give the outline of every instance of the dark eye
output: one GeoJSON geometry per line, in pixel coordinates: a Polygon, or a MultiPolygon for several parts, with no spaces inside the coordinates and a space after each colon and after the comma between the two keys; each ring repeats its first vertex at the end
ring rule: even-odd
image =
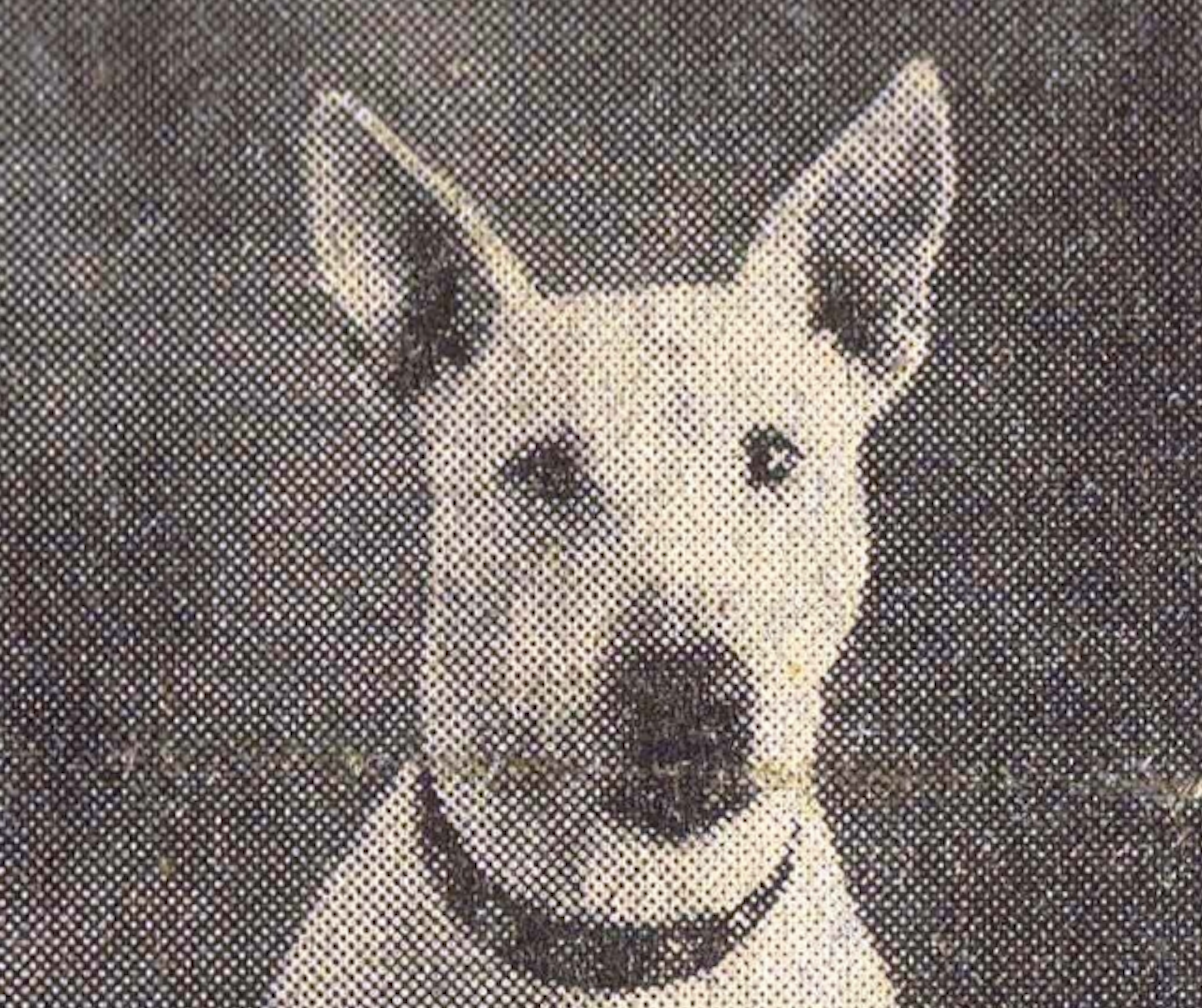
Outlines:
{"type": "Polygon", "coordinates": [[[749,482],[756,488],[776,486],[783,482],[793,470],[800,458],[800,451],[788,437],[774,427],[755,427],[743,438],[743,446],[746,453],[748,469],[747,473],[749,482]]]}
{"type": "Polygon", "coordinates": [[[524,498],[532,502],[540,502],[554,508],[570,507],[577,503],[586,501],[595,496],[595,488],[582,469],[579,452],[571,439],[563,436],[557,436],[533,444],[523,449],[506,463],[503,469],[503,476],[507,484],[524,498]]]}

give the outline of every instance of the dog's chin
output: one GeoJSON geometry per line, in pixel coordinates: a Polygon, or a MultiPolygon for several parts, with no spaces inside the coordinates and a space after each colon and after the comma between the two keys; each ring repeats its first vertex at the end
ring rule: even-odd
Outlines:
{"type": "Polygon", "coordinates": [[[603,828],[597,832],[589,859],[574,868],[588,875],[588,882],[565,901],[562,888],[512,884],[510,863],[493,872],[473,858],[458,830],[445,814],[430,777],[422,777],[417,793],[423,855],[452,912],[472,935],[520,973],[558,985],[605,991],[635,990],[707,973],[747,940],[783,894],[793,873],[793,829],[787,816],[780,819],[752,808],[713,833],[676,845],[653,842],[627,828],[603,828]]]}
{"type": "Polygon", "coordinates": [[[743,904],[772,883],[790,859],[799,824],[798,809],[791,795],[781,790],[758,797],[749,807],[701,834],[685,840],[666,840],[633,827],[602,819],[593,823],[572,853],[571,862],[532,871],[530,861],[492,857],[476,864],[504,890],[550,917],[565,920],[587,919],[612,925],[639,928],[661,928],[737,912],[743,904]]]}
{"type": "Polygon", "coordinates": [[[596,806],[565,800],[552,813],[545,802],[536,810],[510,805],[502,821],[489,792],[436,787],[449,824],[471,863],[504,892],[525,905],[560,920],[590,919],[618,926],[662,927],[733,912],[774,878],[790,856],[802,813],[797,791],[790,788],[765,788],[745,805],[701,831],[682,836],[662,833],[601,812],[596,806]]]}
{"type": "Polygon", "coordinates": [[[799,821],[795,800],[782,789],[757,798],[748,808],[688,840],[667,842],[634,827],[605,823],[599,825],[590,841],[578,875],[578,891],[560,895],[567,898],[560,911],[575,915],[585,914],[623,925],[651,927],[671,926],[683,921],[732,913],[774,879],[791,856],[799,821]]]}

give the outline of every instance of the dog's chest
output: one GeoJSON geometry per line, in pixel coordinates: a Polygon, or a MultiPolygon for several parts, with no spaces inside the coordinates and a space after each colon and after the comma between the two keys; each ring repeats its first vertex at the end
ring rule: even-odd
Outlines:
{"type": "Polygon", "coordinates": [[[401,773],[390,795],[369,821],[355,848],[327,884],[293,949],[275,990],[274,1005],[303,1008],[392,1005],[421,1008],[480,1005],[641,1008],[777,1008],[807,1006],[871,1008],[893,1004],[885,971],[843,887],[840,869],[821,821],[804,828],[790,884],[757,928],[715,968],[702,975],[655,987],[608,992],[545,984],[509,966],[480,942],[468,923],[447,908],[445,882],[434,875],[422,855],[414,799],[419,771],[412,765],[401,773]]]}

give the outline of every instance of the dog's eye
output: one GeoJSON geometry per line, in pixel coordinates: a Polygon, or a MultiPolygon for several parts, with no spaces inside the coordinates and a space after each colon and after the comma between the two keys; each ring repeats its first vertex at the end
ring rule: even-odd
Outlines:
{"type": "Polygon", "coordinates": [[[592,484],[582,471],[578,451],[568,439],[555,437],[525,448],[505,464],[503,474],[506,483],[518,491],[523,497],[556,506],[563,506],[587,499],[592,495],[592,484]]]}
{"type": "Polygon", "coordinates": [[[794,469],[800,458],[800,451],[792,441],[777,429],[770,427],[755,427],[743,438],[743,446],[746,453],[748,469],[747,474],[749,481],[754,488],[771,487],[782,483],[794,469]]]}

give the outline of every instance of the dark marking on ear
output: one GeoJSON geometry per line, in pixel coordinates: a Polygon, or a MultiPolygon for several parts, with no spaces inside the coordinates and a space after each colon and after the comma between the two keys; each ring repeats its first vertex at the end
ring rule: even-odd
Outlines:
{"type": "Polygon", "coordinates": [[[889,353],[890,334],[888,301],[869,275],[869,269],[843,257],[815,255],[811,258],[810,267],[816,291],[812,323],[817,330],[830,332],[848,357],[875,372],[889,353]]]}
{"type": "Polygon", "coordinates": [[[812,219],[813,231],[807,265],[814,284],[815,298],[812,320],[815,329],[830,332],[846,354],[877,378],[884,378],[904,363],[903,335],[907,326],[922,325],[921,311],[925,302],[921,284],[921,248],[931,229],[930,207],[938,195],[935,179],[913,165],[907,165],[892,182],[900,192],[891,198],[864,199],[864,182],[847,168],[816,207],[812,219]],[[898,275],[899,264],[914,264],[898,275]]]}
{"type": "Polygon", "coordinates": [[[444,371],[467,364],[488,337],[501,305],[527,306],[536,294],[525,271],[463,189],[430,165],[380,118],[348,94],[321,92],[310,116],[303,161],[308,197],[311,245],[319,282],[360,329],[364,351],[363,367],[379,386],[405,397],[430,385],[444,371]]]}
{"type": "Polygon", "coordinates": [[[927,354],[930,340],[930,280],[942,242],[954,193],[954,153],[951,146],[949,113],[936,69],[920,59],[907,65],[794,183],[767,216],[759,236],[751,245],[743,271],[744,283],[773,290],[786,299],[795,299],[798,290],[806,290],[809,327],[830,340],[869,379],[868,392],[874,417],[902,393],[927,354]]]}
{"type": "Polygon", "coordinates": [[[428,387],[446,367],[467,365],[487,338],[499,300],[444,212],[403,173],[396,170],[397,179],[389,186],[389,192],[409,191],[390,217],[388,246],[398,261],[398,267],[408,278],[403,299],[385,324],[387,360],[386,386],[402,398],[428,387]]]}

